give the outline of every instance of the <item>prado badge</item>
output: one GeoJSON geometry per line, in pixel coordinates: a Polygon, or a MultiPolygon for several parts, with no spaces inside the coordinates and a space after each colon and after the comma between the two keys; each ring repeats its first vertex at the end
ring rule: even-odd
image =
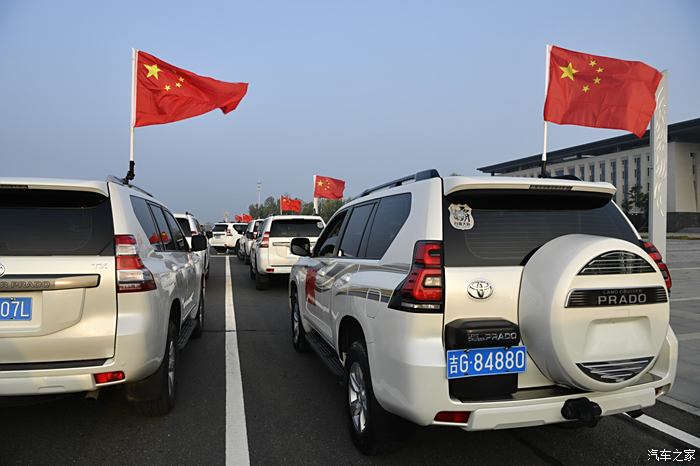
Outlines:
{"type": "Polygon", "coordinates": [[[451,225],[456,229],[461,230],[469,230],[473,228],[474,224],[474,220],[471,211],[472,209],[466,204],[451,204],[449,207],[451,225]]]}

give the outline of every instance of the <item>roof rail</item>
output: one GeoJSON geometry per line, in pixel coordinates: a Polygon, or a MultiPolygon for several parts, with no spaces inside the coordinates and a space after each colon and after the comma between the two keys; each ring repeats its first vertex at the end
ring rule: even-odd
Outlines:
{"type": "Polygon", "coordinates": [[[382,189],[394,187],[399,186],[408,181],[412,181],[416,182],[429,179],[441,177],[436,169],[430,169],[415,173],[415,174],[400,178],[365,190],[361,193],[359,197],[362,197],[382,189]]]}
{"type": "Polygon", "coordinates": [[[152,194],[141,188],[135,185],[127,183],[126,184],[122,178],[119,178],[112,175],[109,175],[106,180],[107,182],[111,182],[117,184],[127,187],[135,189],[151,197],[155,197],[152,194]]]}
{"type": "Polygon", "coordinates": [[[567,174],[568,175],[548,176],[544,178],[551,179],[571,180],[578,181],[583,181],[582,179],[575,175],[571,175],[567,174]]]}

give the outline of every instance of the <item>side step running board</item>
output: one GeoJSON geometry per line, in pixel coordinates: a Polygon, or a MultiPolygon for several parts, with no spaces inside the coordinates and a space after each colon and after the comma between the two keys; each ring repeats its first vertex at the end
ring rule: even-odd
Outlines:
{"type": "Polygon", "coordinates": [[[335,351],[324,339],[314,332],[310,332],[306,334],[306,339],[310,346],[320,357],[323,362],[334,375],[340,380],[337,381],[342,382],[345,372],[343,367],[335,351]]]}
{"type": "Polygon", "coordinates": [[[197,322],[197,319],[189,319],[188,317],[182,326],[177,342],[177,346],[179,350],[184,348],[188,342],[193,332],[197,322]]]}

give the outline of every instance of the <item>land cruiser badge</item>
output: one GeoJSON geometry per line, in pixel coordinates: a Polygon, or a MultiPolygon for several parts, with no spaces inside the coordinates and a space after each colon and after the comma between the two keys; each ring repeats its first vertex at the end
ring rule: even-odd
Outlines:
{"type": "Polygon", "coordinates": [[[466,204],[450,204],[449,208],[450,214],[450,222],[453,227],[459,230],[469,230],[473,228],[474,224],[474,220],[471,212],[471,208],[466,204]]]}

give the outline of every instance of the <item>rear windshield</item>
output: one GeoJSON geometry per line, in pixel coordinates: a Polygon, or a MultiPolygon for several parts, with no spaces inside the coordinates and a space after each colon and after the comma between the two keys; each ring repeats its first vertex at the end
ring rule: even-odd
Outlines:
{"type": "Polygon", "coordinates": [[[2,224],[0,231],[0,255],[20,256],[71,255],[114,255],[113,239],[114,235],[111,206],[108,198],[100,194],[76,191],[31,189],[0,189],[0,217],[2,224]]]}
{"type": "Polygon", "coordinates": [[[318,237],[323,228],[323,224],[320,220],[310,219],[293,219],[287,220],[285,219],[273,220],[270,230],[270,237],[318,237]]]}
{"type": "Polygon", "coordinates": [[[621,239],[637,244],[638,238],[623,216],[610,200],[610,195],[569,191],[505,190],[475,190],[460,192],[446,197],[443,216],[445,266],[503,266],[524,264],[537,249],[554,238],[569,234],[587,234],[621,239]]]}
{"type": "Polygon", "coordinates": [[[176,219],[184,233],[186,237],[191,237],[192,234],[189,222],[189,219],[185,218],[178,218],[176,219]]]}
{"type": "Polygon", "coordinates": [[[226,224],[215,224],[212,231],[215,232],[219,232],[226,231],[226,230],[228,227],[228,225],[226,224]]]}
{"type": "Polygon", "coordinates": [[[246,230],[247,226],[247,224],[234,224],[233,227],[237,233],[242,234],[244,234],[246,230]]]}

